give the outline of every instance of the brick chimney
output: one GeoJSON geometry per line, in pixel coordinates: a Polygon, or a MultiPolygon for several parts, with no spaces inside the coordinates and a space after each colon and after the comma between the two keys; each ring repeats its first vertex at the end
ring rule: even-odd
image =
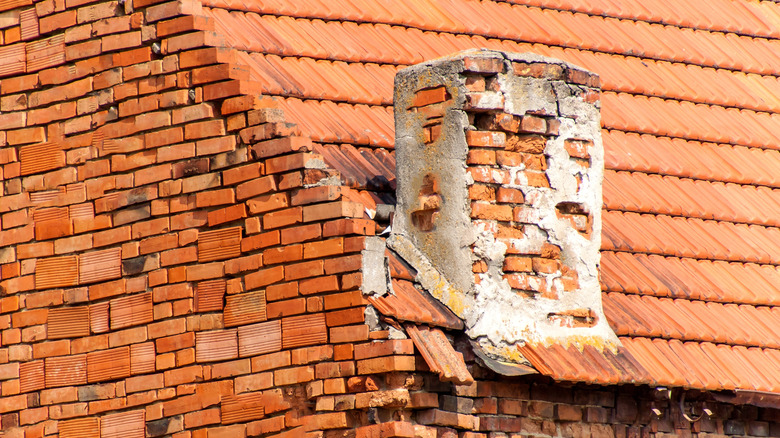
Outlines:
{"type": "Polygon", "coordinates": [[[602,201],[603,153],[600,134],[599,77],[562,61],[537,56],[487,51],[469,51],[408,68],[397,74],[395,88],[395,112],[398,203],[389,245],[419,270],[418,282],[465,321],[468,334],[490,357],[523,363],[517,347],[526,344],[587,344],[614,349],[619,343],[603,315],[598,275],[602,201]]]}

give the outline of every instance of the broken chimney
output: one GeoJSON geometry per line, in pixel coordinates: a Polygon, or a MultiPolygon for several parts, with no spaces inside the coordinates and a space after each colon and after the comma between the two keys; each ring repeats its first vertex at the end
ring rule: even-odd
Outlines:
{"type": "Polygon", "coordinates": [[[526,363],[517,348],[527,345],[588,345],[615,350],[619,343],[603,315],[598,275],[602,202],[603,152],[600,134],[599,77],[565,62],[538,56],[486,51],[470,51],[404,69],[395,77],[395,114],[398,203],[389,246],[416,268],[420,285],[465,321],[467,335],[486,355],[504,362],[526,363]]]}

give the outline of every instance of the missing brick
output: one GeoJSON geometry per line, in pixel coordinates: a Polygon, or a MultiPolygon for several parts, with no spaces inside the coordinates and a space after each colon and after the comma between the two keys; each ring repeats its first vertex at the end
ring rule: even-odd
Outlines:
{"type": "Polygon", "coordinates": [[[441,207],[442,201],[438,179],[435,175],[428,174],[424,177],[422,186],[417,200],[418,208],[411,213],[412,224],[419,230],[428,232],[433,230],[437,221],[441,207]]]}

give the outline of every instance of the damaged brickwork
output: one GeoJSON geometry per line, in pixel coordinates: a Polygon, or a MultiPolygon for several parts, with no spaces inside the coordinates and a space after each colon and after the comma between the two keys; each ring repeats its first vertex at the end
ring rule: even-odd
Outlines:
{"type": "MultiPolygon", "coordinates": [[[[361,200],[319,152],[323,146],[302,135],[269,98],[260,98],[235,50],[225,47],[214,22],[199,14],[202,5],[194,1],[9,0],[0,2],[0,164],[2,171],[0,250],[0,436],[4,438],[148,438],[345,437],[363,438],[642,437],[750,435],[780,436],[778,411],[708,401],[712,414],[690,425],[672,400],[654,388],[557,383],[542,376],[508,377],[489,371],[473,353],[456,320],[445,320],[437,338],[453,343],[474,383],[452,384],[447,371],[433,372],[403,326],[373,312],[360,288],[382,290],[386,297],[401,291],[395,265],[389,266],[382,238],[370,238],[378,229],[361,200]]],[[[417,225],[434,230],[446,221],[448,181],[422,175],[414,194],[417,225]]],[[[463,97],[431,85],[414,107],[425,118],[422,142],[434,145],[447,135],[448,118],[435,110],[436,99],[447,105],[463,97]]],[[[579,207],[557,203],[555,213],[588,234],[587,212],[579,207]]],[[[583,142],[572,145],[571,159],[588,160],[583,142]]],[[[422,285],[442,281],[433,268],[417,279],[422,285]]],[[[700,399],[688,396],[686,412],[701,412],[700,399]]],[[[469,259],[465,279],[473,282],[473,260],[469,259]]],[[[524,203],[515,193],[503,202],[524,203]]],[[[489,129],[474,119],[476,131],[489,129]]],[[[407,287],[416,278],[406,274],[407,287]]]]}
{"type": "Polygon", "coordinates": [[[593,345],[614,350],[618,342],[603,316],[598,278],[603,160],[600,132],[598,77],[568,64],[536,56],[477,51],[416,65],[399,73],[396,80],[395,105],[397,141],[398,203],[390,245],[424,275],[434,275],[439,279],[421,284],[465,321],[468,334],[491,354],[515,362],[524,361],[516,348],[526,343],[593,345]],[[426,274],[432,267],[438,274],[426,274]]]}

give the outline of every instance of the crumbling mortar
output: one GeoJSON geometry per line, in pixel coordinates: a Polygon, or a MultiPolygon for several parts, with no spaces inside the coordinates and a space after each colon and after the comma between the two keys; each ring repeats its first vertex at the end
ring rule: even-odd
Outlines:
{"type": "MultiPolygon", "coordinates": [[[[522,117],[528,115],[561,121],[553,135],[548,135],[544,150],[549,188],[531,186],[525,172],[529,169],[524,165],[495,167],[493,178],[499,180],[498,168],[507,171],[511,179],[502,186],[520,190],[526,198],[524,208],[537,222],[524,225],[524,237],[500,241],[482,224],[456,227],[457,238],[450,241],[451,251],[460,254],[467,250],[469,266],[476,260],[485,260],[487,271],[478,275],[479,281],[467,280],[446,258],[441,259],[436,245],[452,222],[438,223],[442,231],[425,234],[413,231],[400,213],[396,215],[393,235],[387,243],[418,270],[418,280],[425,289],[448,306],[465,321],[468,335],[479,342],[489,355],[524,363],[516,348],[529,341],[536,343],[588,344],[615,349],[619,342],[607,324],[601,306],[597,268],[600,227],[601,181],[603,156],[600,147],[593,147],[590,170],[569,157],[564,146],[565,139],[584,139],[598,142],[600,133],[598,105],[583,100],[582,95],[591,88],[562,81],[513,75],[512,63],[517,60],[555,63],[563,66],[563,75],[568,77],[569,65],[539,57],[489,52],[471,52],[462,56],[501,57],[506,72],[491,76],[489,91],[479,92],[479,112],[504,100],[498,111],[522,117]],[[539,254],[545,242],[561,248],[560,263],[578,273],[579,289],[565,293],[562,271],[536,273],[532,289],[540,290],[542,282],[559,296],[554,299],[537,294],[529,298],[519,295],[504,278],[503,265],[508,245],[522,253],[539,254]],[[584,235],[557,215],[557,206],[563,201],[583,206],[585,213],[593,216],[591,233],[584,235]],[[547,317],[569,309],[594,309],[596,320],[593,327],[565,327],[547,317]]],[[[423,86],[446,85],[456,107],[465,102],[466,76],[457,66],[458,57],[414,67],[396,79],[396,94],[399,176],[399,212],[409,203],[406,193],[414,193],[422,175],[407,174],[403,162],[423,158],[411,152],[415,150],[414,126],[422,126],[420,115],[413,115],[411,121],[404,105],[409,96],[398,90],[420,90],[423,86]]],[[[476,129],[473,112],[451,109],[446,112],[442,136],[432,147],[446,159],[460,159],[455,180],[466,187],[475,184],[463,156],[467,151],[457,133],[467,129],[476,129]]],[[[464,212],[467,218],[472,207],[467,196],[451,195],[458,192],[447,191],[441,195],[452,211],[464,212]],[[462,202],[466,205],[455,209],[452,202],[462,202]]],[[[432,164],[425,168],[415,164],[425,172],[437,172],[432,164]]],[[[442,167],[438,172],[451,172],[452,167],[442,167]]],[[[422,148],[421,153],[429,153],[430,149],[422,148]]]]}

